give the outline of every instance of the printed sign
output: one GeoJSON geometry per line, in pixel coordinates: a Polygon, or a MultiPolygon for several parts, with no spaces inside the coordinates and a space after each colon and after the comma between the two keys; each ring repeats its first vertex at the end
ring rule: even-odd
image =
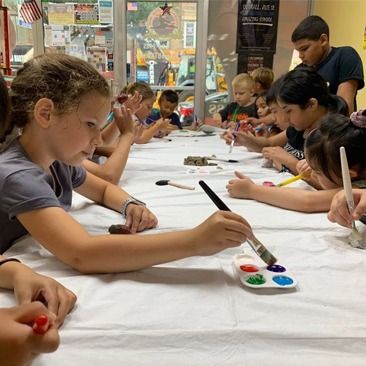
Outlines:
{"type": "Polygon", "coordinates": [[[275,53],[276,49],[277,33],[279,6],[279,0],[239,0],[238,19],[237,46],[237,52],[241,52],[247,50],[260,50],[275,53]]]}
{"type": "Polygon", "coordinates": [[[83,24],[94,25],[99,24],[99,18],[98,5],[96,4],[74,4],[74,16],[75,18],[74,23],[77,24],[83,24]]]}

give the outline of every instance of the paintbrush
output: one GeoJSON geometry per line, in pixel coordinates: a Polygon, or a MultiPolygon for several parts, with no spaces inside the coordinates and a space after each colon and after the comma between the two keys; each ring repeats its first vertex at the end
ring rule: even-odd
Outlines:
{"type": "Polygon", "coordinates": [[[304,176],[303,174],[299,174],[299,175],[294,176],[287,179],[281,182],[276,185],[277,187],[281,187],[289,184],[298,180],[302,179],[304,176]]]}
{"type": "MultiPolygon", "coordinates": [[[[246,240],[254,251],[263,261],[269,265],[272,265],[277,262],[277,258],[273,256],[259,240],[253,234],[253,238],[246,240]]],[[[202,188],[212,201],[220,210],[227,211],[232,211],[226,205],[211,189],[204,181],[200,180],[199,183],[202,188]]]]}
{"type": "Polygon", "coordinates": [[[155,184],[161,186],[168,185],[183,189],[194,190],[195,190],[195,187],[181,184],[182,183],[178,183],[168,180],[160,180],[155,183],[155,184]]]}
{"type": "Polygon", "coordinates": [[[236,163],[240,162],[238,160],[230,159],[225,159],[213,157],[207,156],[208,157],[204,157],[208,160],[218,161],[232,163],[236,163]]]}
{"type": "MultiPolygon", "coordinates": [[[[350,214],[352,214],[354,209],[354,203],[352,191],[352,187],[347,158],[345,149],[342,145],[340,148],[340,154],[342,173],[343,186],[345,193],[347,203],[350,214]]],[[[365,248],[365,244],[363,242],[363,238],[357,229],[354,219],[352,222],[352,230],[350,238],[350,243],[353,247],[360,248],[365,248]]]]}
{"type": "Polygon", "coordinates": [[[236,135],[239,129],[240,125],[240,121],[239,121],[235,123],[237,124],[236,125],[233,133],[233,138],[230,144],[229,153],[233,153],[232,152],[234,146],[236,135]]]}

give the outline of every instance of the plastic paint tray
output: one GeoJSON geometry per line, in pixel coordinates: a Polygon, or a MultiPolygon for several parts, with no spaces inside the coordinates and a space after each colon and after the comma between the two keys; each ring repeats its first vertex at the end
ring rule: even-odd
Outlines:
{"type": "Polygon", "coordinates": [[[257,289],[262,288],[279,288],[281,289],[294,288],[297,284],[295,277],[289,272],[285,266],[277,263],[271,266],[267,266],[260,258],[244,253],[236,255],[233,259],[233,266],[236,274],[244,285],[248,287],[257,289]]]}

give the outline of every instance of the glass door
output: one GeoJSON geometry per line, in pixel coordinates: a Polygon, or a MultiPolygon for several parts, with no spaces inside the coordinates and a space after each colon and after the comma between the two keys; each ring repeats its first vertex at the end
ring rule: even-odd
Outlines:
{"type": "Polygon", "coordinates": [[[127,63],[126,74],[121,77],[122,87],[130,82],[141,81],[148,83],[158,94],[163,90],[172,89],[178,92],[180,101],[185,103],[179,105],[185,108],[186,123],[191,123],[195,115],[200,116],[194,110],[194,106],[200,98],[203,102],[207,90],[213,88],[212,75],[207,76],[206,80],[199,80],[198,75],[205,75],[206,63],[208,59],[206,54],[207,24],[203,19],[208,15],[203,13],[205,3],[208,8],[208,0],[189,0],[153,1],[149,0],[137,1],[123,0],[122,6],[125,10],[125,17],[122,21],[126,36],[125,43],[126,65],[127,63]],[[200,27],[206,31],[200,32],[200,27]]]}

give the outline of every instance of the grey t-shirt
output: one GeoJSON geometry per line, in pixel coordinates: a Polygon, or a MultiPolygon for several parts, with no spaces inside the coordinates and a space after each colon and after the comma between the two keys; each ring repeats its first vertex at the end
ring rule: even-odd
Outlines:
{"type": "Polygon", "coordinates": [[[86,174],[85,169],[81,167],[69,166],[60,162],[56,161],[50,167],[52,177],[43,170],[36,164],[31,161],[27,154],[16,139],[7,149],[0,154],[0,253],[4,252],[15,242],[13,241],[28,233],[17,219],[16,215],[37,209],[49,207],[61,207],[67,211],[71,206],[72,200],[72,190],[85,182],[86,174]]]}

